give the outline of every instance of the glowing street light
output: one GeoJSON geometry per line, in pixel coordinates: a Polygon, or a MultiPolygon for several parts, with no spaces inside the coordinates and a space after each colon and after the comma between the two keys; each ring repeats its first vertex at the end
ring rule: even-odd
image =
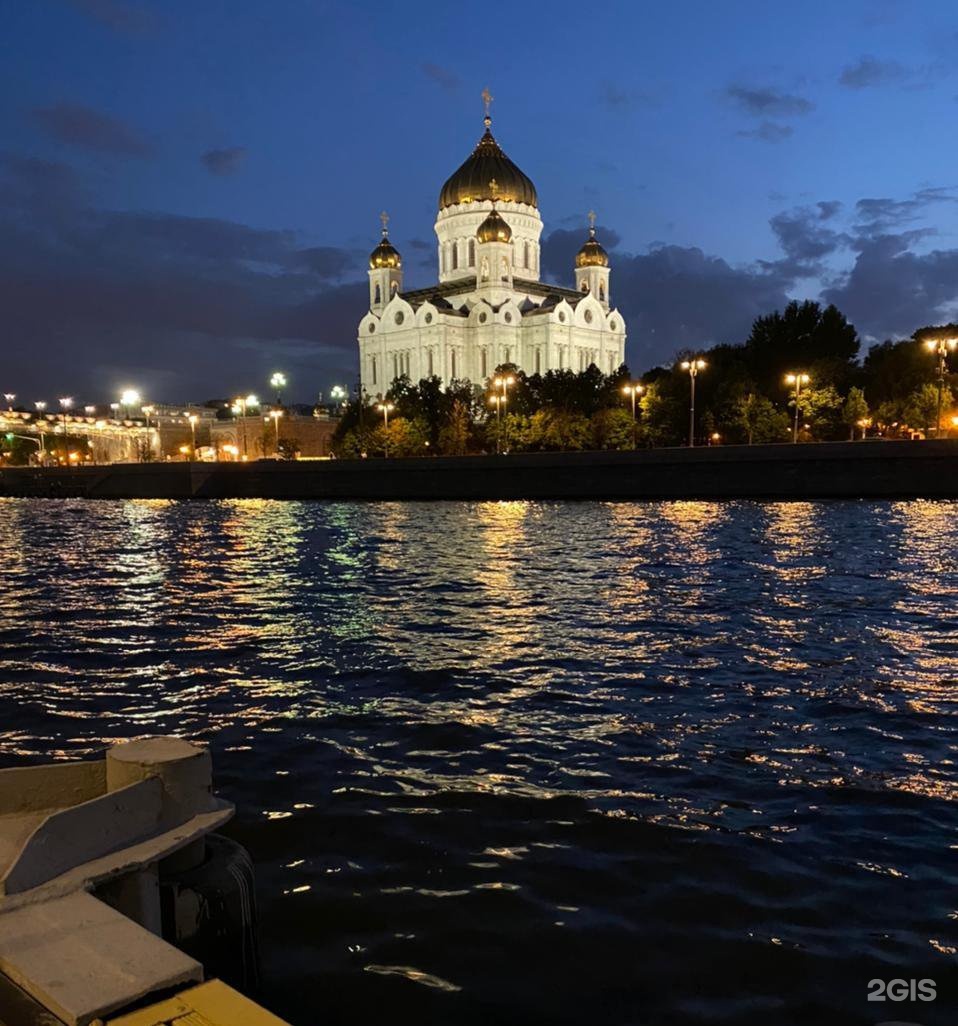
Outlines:
{"type": "Polygon", "coordinates": [[[73,397],[62,397],[58,400],[61,408],[61,412],[63,435],[63,445],[64,463],[68,464],[69,460],[67,452],[67,412],[73,405],[73,397]]]}
{"type": "Polygon", "coordinates": [[[140,405],[141,401],[140,393],[134,389],[125,389],[120,396],[120,405],[125,408],[127,417],[130,418],[130,412],[132,408],[140,405]]]}
{"type": "Polygon", "coordinates": [[[623,394],[631,397],[632,427],[632,448],[635,449],[637,444],[636,440],[637,432],[637,398],[645,391],[644,386],[638,383],[632,383],[624,385],[622,389],[623,394]]]}
{"type": "Polygon", "coordinates": [[[493,386],[496,391],[490,401],[496,407],[497,425],[497,453],[501,454],[507,447],[503,442],[502,431],[502,420],[508,400],[508,389],[515,385],[515,377],[511,374],[494,377],[493,386]]]}
{"type": "Polygon", "coordinates": [[[695,421],[695,386],[698,373],[707,367],[706,361],[700,358],[693,358],[695,359],[683,361],[680,365],[681,369],[687,371],[690,376],[690,417],[689,440],[689,447],[694,447],[695,421]]]}
{"type": "Polygon", "coordinates": [[[198,420],[198,416],[195,414],[189,414],[188,418],[187,418],[190,425],[191,433],[191,455],[195,458],[196,448],[196,436],[195,431],[198,420]]]}
{"type": "Polygon", "coordinates": [[[271,387],[276,391],[276,401],[277,405],[281,405],[281,400],[282,390],[287,386],[287,379],[284,373],[280,372],[276,372],[272,374],[269,382],[271,387]]]}
{"type": "Polygon", "coordinates": [[[786,384],[793,386],[793,393],[795,409],[793,428],[793,444],[798,443],[799,417],[799,402],[802,385],[807,385],[810,381],[810,376],[806,373],[802,372],[786,373],[785,380],[786,384]]]}
{"type": "Polygon", "coordinates": [[[243,445],[244,458],[248,458],[248,443],[246,425],[246,418],[248,409],[252,407],[259,407],[259,401],[255,394],[249,394],[248,396],[235,399],[232,408],[233,415],[239,415],[242,419],[243,445]]]}
{"type": "Polygon", "coordinates": [[[4,393],[4,398],[8,405],[8,410],[12,411],[13,407],[13,403],[16,398],[16,394],[12,393],[4,393]]]}
{"type": "Polygon", "coordinates": [[[389,441],[388,436],[388,417],[390,412],[395,408],[393,403],[386,401],[382,401],[376,404],[376,408],[382,412],[384,417],[384,455],[388,457],[388,445],[389,441]]]}
{"type": "Polygon", "coordinates": [[[275,434],[275,442],[276,452],[279,453],[279,444],[280,440],[279,427],[280,418],[284,415],[284,411],[280,409],[274,409],[269,411],[269,418],[272,418],[274,424],[275,434]]]}
{"type": "MultiPolygon", "coordinates": [[[[145,429],[146,433],[145,448],[143,455],[144,461],[149,461],[151,454],[152,447],[151,442],[150,417],[156,408],[151,405],[146,405],[141,408],[145,418],[145,429]]],[[[162,453],[157,454],[162,458],[162,453]]]]}
{"type": "Polygon", "coordinates": [[[345,407],[347,398],[347,391],[345,387],[340,385],[335,385],[331,387],[330,395],[331,399],[345,407]]]}
{"type": "Polygon", "coordinates": [[[944,383],[947,370],[946,362],[948,353],[958,347],[958,338],[939,338],[926,340],[925,345],[928,350],[937,354],[938,358],[937,377],[938,375],[936,437],[941,437],[941,415],[944,383]]]}

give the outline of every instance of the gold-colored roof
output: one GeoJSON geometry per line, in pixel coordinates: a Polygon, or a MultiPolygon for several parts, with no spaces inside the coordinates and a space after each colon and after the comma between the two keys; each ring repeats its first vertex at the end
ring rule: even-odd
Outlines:
{"type": "Polygon", "coordinates": [[[439,196],[439,210],[458,204],[497,199],[506,202],[523,203],[537,208],[537,194],[532,182],[505,154],[491,133],[491,118],[487,115],[485,119],[485,132],[470,156],[445,183],[439,196]],[[498,187],[494,198],[490,185],[494,180],[498,187]]]}
{"type": "MultiPolygon", "coordinates": [[[[494,207],[483,221],[477,230],[477,239],[481,242],[509,242],[512,237],[512,230],[494,207]]],[[[498,199],[498,189],[496,197],[498,199]]],[[[495,188],[495,182],[492,187],[495,188]]]]}
{"type": "Polygon", "coordinates": [[[608,254],[595,237],[595,228],[593,224],[590,228],[590,238],[585,242],[576,255],[576,267],[597,266],[609,266],[608,254]]]}
{"type": "Polygon", "coordinates": [[[400,254],[393,246],[385,234],[380,242],[370,255],[369,264],[370,269],[380,269],[384,268],[397,269],[402,267],[400,254]]]}

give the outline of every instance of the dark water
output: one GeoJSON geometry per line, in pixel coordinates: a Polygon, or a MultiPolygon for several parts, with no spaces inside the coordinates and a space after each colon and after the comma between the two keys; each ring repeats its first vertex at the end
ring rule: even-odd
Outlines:
{"type": "Polygon", "coordinates": [[[0,500],[0,760],[67,757],[134,735],[176,731],[210,742],[219,789],[240,807],[231,832],[251,850],[258,867],[268,986],[263,1001],[297,1024],[832,1024],[904,1019],[943,1026],[958,1021],[958,719],[958,503],[708,504],[496,504],[100,503],[0,500]],[[867,984],[872,979],[935,979],[935,1003],[868,1004],[867,984]]]}

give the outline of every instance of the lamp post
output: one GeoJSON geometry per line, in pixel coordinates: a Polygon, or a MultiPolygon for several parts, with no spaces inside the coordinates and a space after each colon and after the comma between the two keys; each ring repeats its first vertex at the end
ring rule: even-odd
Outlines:
{"type": "Polygon", "coordinates": [[[120,400],[120,404],[125,410],[126,416],[129,420],[132,407],[140,406],[141,398],[140,393],[134,389],[126,389],[121,393],[120,400]]]}
{"type": "Polygon", "coordinates": [[[38,456],[42,462],[45,455],[45,448],[44,435],[39,425],[39,419],[45,416],[44,412],[47,405],[46,401],[36,401],[34,405],[37,412],[38,424],[38,431],[40,439],[40,446],[38,456]]]}
{"type": "Polygon", "coordinates": [[[377,408],[383,413],[384,419],[384,455],[388,457],[388,417],[390,412],[395,408],[393,403],[387,401],[383,401],[377,404],[377,408]]]}
{"type": "Polygon", "coordinates": [[[683,361],[679,366],[690,374],[690,416],[689,439],[689,447],[694,447],[695,417],[695,386],[698,373],[707,366],[706,361],[700,358],[683,361]]]}
{"type": "Polygon", "coordinates": [[[802,372],[788,373],[785,377],[786,383],[793,386],[793,392],[795,408],[793,427],[793,444],[797,444],[798,440],[799,420],[800,409],[799,408],[799,402],[802,385],[807,385],[810,381],[810,376],[806,373],[802,372]]]}
{"type": "Polygon", "coordinates": [[[275,390],[276,396],[276,402],[278,406],[282,405],[281,400],[282,390],[286,387],[287,381],[285,374],[281,372],[274,372],[270,379],[270,386],[275,390]]]}
{"type": "Polygon", "coordinates": [[[248,408],[260,405],[258,399],[255,395],[251,394],[245,397],[241,397],[236,399],[232,408],[233,414],[239,414],[242,418],[243,453],[244,459],[248,459],[248,443],[246,423],[246,417],[248,408]]]}
{"type": "Polygon", "coordinates": [[[508,400],[508,389],[515,385],[515,377],[511,374],[496,376],[493,380],[493,385],[496,390],[497,430],[497,454],[508,450],[507,439],[505,440],[506,444],[503,444],[502,429],[502,419],[500,415],[500,408],[503,418],[505,414],[505,410],[508,400]]]}
{"type": "Polygon", "coordinates": [[[632,445],[633,451],[637,446],[637,397],[644,393],[644,386],[637,383],[634,383],[623,386],[622,393],[631,397],[632,427],[632,445]]]}
{"type": "Polygon", "coordinates": [[[283,415],[283,410],[279,409],[274,409],[269,412],[269,417],[273,420],[275,432],[275,449],[277,454],[279,454],[279,445],[280,439],[279,426],[279,422],[283,415]]]}
{"type": "Polygon", "coordinates": [[[187,419],[190,425],[191,433],[191,458],[195,459],[196,451],[196,426],[198,419],[197,414],[189,414],[187,419]]]}
{"type": "Polygon", "coordinates": [[[947,369],[946,361],[949,351],[953,351],[958,345],[958,338],[937,338],[926,340],[925,345],[928,350],[936,354],[938,358],[937,375],[938,379],[937,400],[936,438],[941,436],[941,416],[944,382],[947,369]]]}
{"type": "Polygon", "coordinates": [[[72,397],[61,397],[59,401],[61,412],[63,436],[63,456],[64,464],[69,465],[67,439],[67,411],[72,407],[73,403],[72,397]]]}
{"type": "MultiPolygon", "coordinates": [[[[152,451],[150,425],[150,417],[156,408],[151,405],[146,405],[141,408],[145,418],[146,442],[146,446],[143,455],[143,461],[149,461],[152,451]]],[[[158,456],[162,457],[162,453],[158,452],[158,456]]]]}
{"type": "Polygon", "coordinates": [[[4,393],[4,397],[8,405],[8,411],[13,411],[13,403],[17,396],[13,393],[4,393]]]}

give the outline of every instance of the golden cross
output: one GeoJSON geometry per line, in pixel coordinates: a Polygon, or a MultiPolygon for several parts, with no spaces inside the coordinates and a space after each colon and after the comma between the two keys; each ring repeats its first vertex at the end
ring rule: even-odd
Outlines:
{"type": "Polygon", "coordinates": [[[387,233],[387,228],[389,220],[389,216],[386,211],[382,211],[380,215],[380,219],[382,224],[382,231],[384,235],[387,233]]]}
{"type": "Polygon", "coordinates": [[[594,210],[590,210],[587,215],[590,224],[590,228],[594,230],[595,227],[596,217],[597,216],[594,210]]]}
{"type": "Polygon", "coordinates": [[[490,114],[490,105],[494,98],[487,85],[482,91],[481,96],[485,106],[485,114],[488,118],[490,114]]]}
{"type": "Polygon", "coordinates": [[[498,184],[495,178],[492,178],[489,183],[492,201],[495,202],[498,197],[498,184]]]}

